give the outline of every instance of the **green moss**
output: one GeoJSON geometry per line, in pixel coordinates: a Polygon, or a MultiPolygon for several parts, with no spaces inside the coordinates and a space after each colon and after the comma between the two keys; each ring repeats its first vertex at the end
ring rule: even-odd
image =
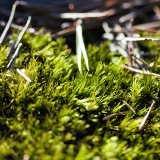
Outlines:
{"type": "MultiPolygon", "coordinates": [[[[7,63],[5,59],[9,44],[7,43],[0,48],[1,53],[0,66],[1,71],[0,76],[0,129],[0,159],[9,159],[11,160],[22,159],[25,154],[29,155],[30,159],[34,160],[71,159],[82,160],[92,159],[96,160],[105,159],[115,160],[124,159],[160,159],[160,154],[159,146],[160,140],[160,119],[159,108],[160,80],[154,77],[143,75],[133,75],[123,69],[121,65],[126,63],[126,60],[117,55],[117,56],[110,52],[109,47],[109,42],[104,42],[98,47],[89,45],[87,50],[90,66],[90,70],[88,73],[83,67],[83,74],[80,74],[75,60],[75,56],[67,46],[62,38],[53,42],[49,34],[42,36],[41,30],[38,35],[34,36],[26,33],[22,41],[23,45],[20,54],[15,63],[13,71],[4,71],[7,63]],[[139,132],[138,127],[146,113],[154,99],[156,104],[143,130],[139,132]],[[15,68],[26,68],[25,74],[33,81],[28,82],[16,72],[15,68]],[[123,115],[114,117],[106,121],[101,120],[106,116],[114,113],[128,111],[123,115]],[[124,105],[122,100],[126,101],[136,110],[136,115],[124,105]],[[6,73],[11,73],[11,77],[6,76],[6,73]]],[[[155,58],[155,65],[151,70],[157,73],[159,72],[159,58],[155,58]]],[[[12,39],[16,37],[17,33],[14,33],[12,39]]]]}

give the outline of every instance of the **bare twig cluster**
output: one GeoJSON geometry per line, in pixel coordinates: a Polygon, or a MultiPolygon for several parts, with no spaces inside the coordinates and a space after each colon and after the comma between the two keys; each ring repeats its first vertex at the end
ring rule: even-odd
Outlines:
{"type": "MultiPolygon", "coordinates": [[[[75,24],[77,19],[83,19],[83,27],[85,30],[90,29],[102,27],[102,22],[106,22],[110,25],[114,26],[117,24],[123,24],[132,19],[134,20],[133,30],[137,30],[158,31],[154,28],[160,26],[158,22],[159,18],[159,10],[158,6],[160,2],[159,0],[142,0],[138,1],[120,0],[121,1],[115,0],[103,0],[95,1],[97,0],[77,1],[73,0],[53,1],[46,0],[37,4],[25,1],[17,1],[18,6],[16,10],[13,24],[20,25],[24,24],[28,16],[33,16],[32,22],[32,26],[37,29],[44,27],[47,31],[51,31],[54,37],[61,36],[75,32],[75,24]]],[[[4,9],[2,5],[0,8],[0,14],[6,16],[6,19],[9,18],[10,13],[10,9],[4,9]]],[[[2,29],[6,23],[2,19],[0,26],[2,29]]],[[[11,25],[12,28],[16,26],[11,25]]],[[[18,29],[19,27],[15,27],[18,29]]]]}

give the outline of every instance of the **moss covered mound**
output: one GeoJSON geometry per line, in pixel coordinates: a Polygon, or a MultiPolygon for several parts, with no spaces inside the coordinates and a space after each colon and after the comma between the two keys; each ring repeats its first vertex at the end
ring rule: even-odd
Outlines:
{"type": "MultiPolygon", "coordinates": [[[[0,160],[16,160],[20,159],[41,160],[59,160],[63,159],[68,160],[101,160],[106,159],[110,160],[129,159],[141,160],[148,159],[160,159],[160,102],[159,97],[160,91],[160,79],[152,76],[132,74],[122,68],[121,65],[126,63],[126,60],[121,57],[118,53],[115,55],[109,51],[109,42],[106,41],[99,46],[89,45],[87,48],[90,70],[88,73],[83,67],[83,74],[79,73],[76,61],[76,57],[66,45],[64,39],[58,39],[55,41],[51,40],[50,33],[42,36],[41,34],[34,36],[27,33],[23,36],[22,45],[19,56],[16,60],[14,67],[11,71],[6,71],[7,60],[5,58],[10,46],[8,42],[0,47],[1,58],[0,61],[0,107],[0,160]],[[155,100],[155,105],[142,130],[138,129],[151,104],[155,100]],[[20,69],[25,68],[25,73],[31,80],[31,82],[26,81],[22,76],[17,73],[16,68],[20,69]],[[124,104],[123,101],[127,102],[135,111],[135,113],[124,104]],[[105,117],[116,113],[120,113],[116,116],[112,116],[105,121],[105,117]]],[[[160,58],[158,54],[154,61],[154,66],[150,69],[158,74],[160,70],[159,64],[160,58]]],[[[14,33],[11,38],[13,39],[18,35],[14,33]]]]}

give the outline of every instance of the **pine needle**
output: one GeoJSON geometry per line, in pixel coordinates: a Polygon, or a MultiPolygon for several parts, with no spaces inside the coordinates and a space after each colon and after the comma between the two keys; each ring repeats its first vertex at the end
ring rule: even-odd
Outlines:
{"type": "Polygon", "coordinates": [[[142,130],[150,114],[152,109],[155,104],[155,101],[153,101],[147,113],[144,118],[139,127],[139,130],[142,130]]]}
{"type": "Polygon", "coordinates": [[[7,66],[7,69],[12,69],[14,65],[14,63],[19,53],[19,51],[22,45],[22,43],[19,43],[19,44],[14,54],[9,62],[7,66]]]}
{"type": "Polygon", "coordinates": [[[12,53],[13,55],[13,53],[17,47],[21,40],[29,25],[31,21],[31,16],[29,16],[27,21],[24,27],[20,33],[17,39],[12,45],[8,53],[7,54],[6,58],[8,59],[9,58],[12,53]]]}
{"type": "Polygon", "coordinates": [[[31,79],[27,76],[26,75],[24,72],[25,71],[23,71],[18,68],[16,70],[23,78],[29,82],[31,82],[31,79]]]}
{"type": "Polygon", "coordinates": [[[122,100],[123,103],[134,113],[136,113],[132,106],[129,105],[126,101],[122,100]]]}
{"type": "Polygon", "coordinates": [[[13,4],[10,16],[7,24],[0,38],[0,46],[2,44],[7,33],[11,25],[15,12],[16,8],[19,3],[17,1],[13,4]]]}
{"type": "Polygon", "coordinates": [[[113,118],[117,116],[126,114],[128,112],[121,112],[117,113],[114,113],[103,118],[103,120],[107,120],[111,118],[113,118]]]}
{"type": "Polygon", "coordinates": [[[89,70],[88,58],[87,55],[85,47],[83,38],[82,33],[82,27],[81,25],[82,21],[80,20],[77,21],[76,32],[76,45],[77,59],[78,67],[81,74],[82,72],[81,57],[82,57],[81,55],[82,53],[85,61],[85,62],[87,70],[89,70]]]}

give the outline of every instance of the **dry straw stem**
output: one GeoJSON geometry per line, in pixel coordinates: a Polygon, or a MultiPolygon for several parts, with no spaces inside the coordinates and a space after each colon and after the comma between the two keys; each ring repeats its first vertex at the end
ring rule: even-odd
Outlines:
{"type": "Polygon", "coordinates": [[[60,14],[60,18],[65,19],[71,19],[69,18],[73,19],[77,19],[81,18],[79,19],[92,18],[98,18],[110,16],[115,14],[116,12],[116,10],[114,9],[110,9],[110,10],[99,13],[95,13],[94,11],[94,13],[90,12],[91,13],[87,12],[89,13],[64,13],[60,14]]]}
{"type": "Polygon", "coordinates": [[[107,120],[111,118],[113,118],[117,116],[126,114],[128,112],[121,112],[117,113],[114,113],[103,118],[103,120],[107,120]]]}
{"type": "Polygon", "coordinates": [[[158,74],[147,71],[143,71],[138,69],[135,69],[135,68],[124,65],[122,65],[123,68],[131,71],[136,73],[148,75],[158,77],[156,78],[160,78],[160,75],[158,74]]]}
{"type": "Polygon", "coordinates": [[[7,33],[11,25],[15,12],[16,8],[19,3],[17,1],[13,4],[11,13],[7,24],[0,38],[0,44],[2,44],[7,33]]]}
{"type": "Polygon", "coordinates": [[[122,101],[133,113],[137,113],[136,112],[133,108],[133,107],[129,105],[126,101],[122,100],[122,101]]]}
{"type": "Polygon", "coordinates": [[[158,38],[142,37],[126,37],[122,40],[127,41],[131,41],[129,42],[134,41],[144,41],[148,40],[151,41],[149,40],[154,41],[160,41],[160,39],[158,38]]]}
{"type": "Polygon", "coordinates": [[[155,105],[155,101],[153,101],[147,113],[144,118],[139,127],[139,130],[142,130],[146,122],[146,121],[148,118],[154,105],[155,105]]]}

